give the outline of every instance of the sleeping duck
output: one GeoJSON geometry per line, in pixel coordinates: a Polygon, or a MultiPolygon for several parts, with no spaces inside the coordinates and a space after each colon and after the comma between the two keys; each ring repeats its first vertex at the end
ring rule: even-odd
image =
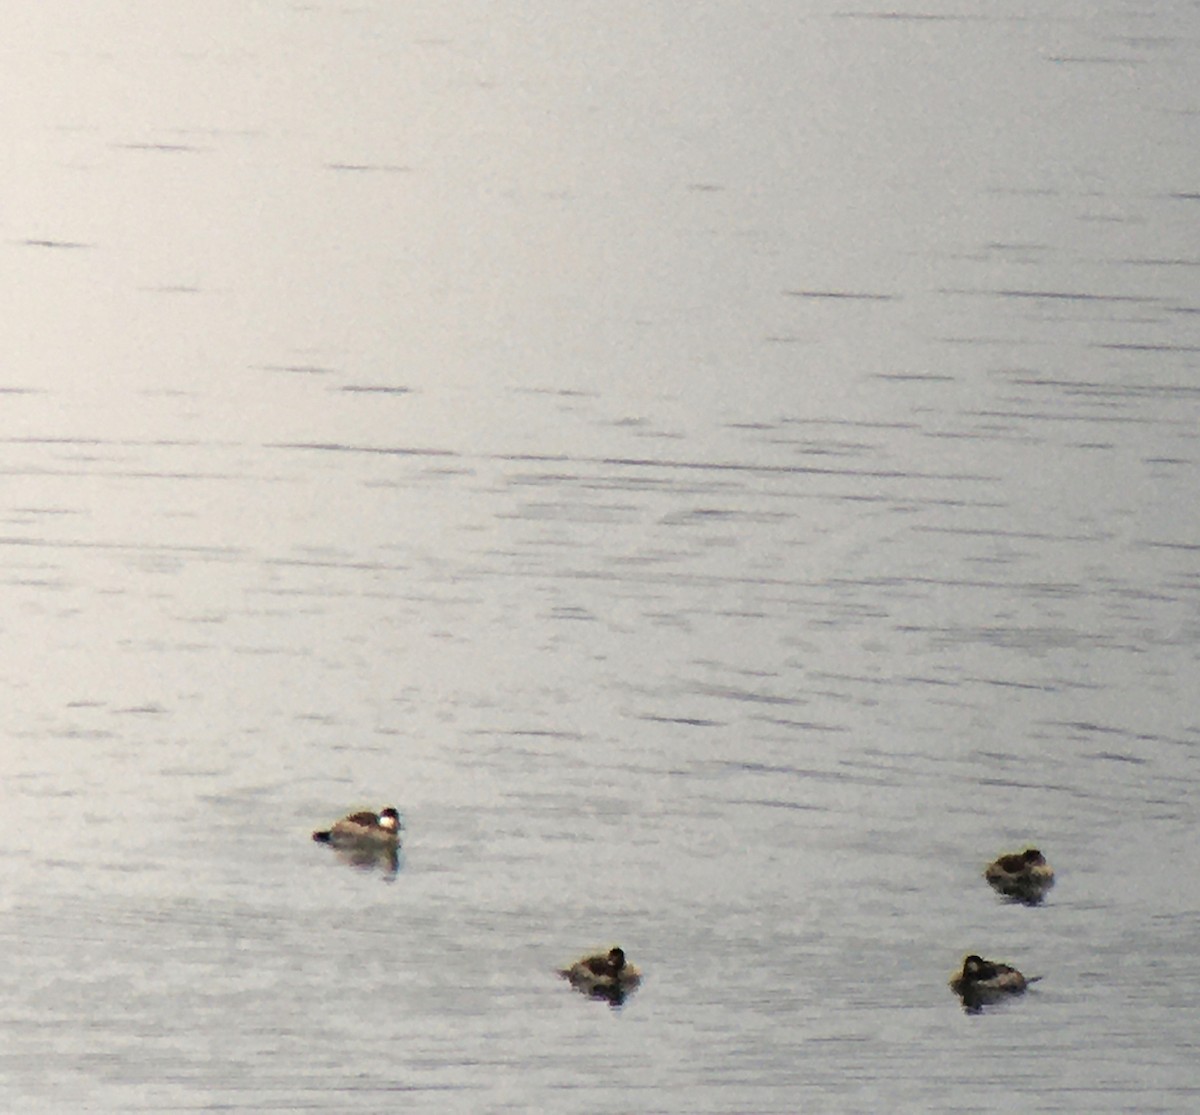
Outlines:
{"type": "Polygon", "coordinates": [[[314,841],[329,844],[341,849],[361,849],[393,851],[399,847],[402,826],[399,813],[395,808],[388,806],[377,813],[366,811],[353,813],[333,824],[329,830],[316,831],[311,835],[314,841]]]}
{"type": "Polygon", "coordinates": [[[623,950],[619,947],[612,947],[607,954],[598,954],[582,958],[570,966],[559,971],[560,976],[570,981],[575,988],[594,997],[606,998],[615,1003],[621,1003],[626,995],[640,984],[641,975],[638,969],[627,962],[623,950]]]}
{"type": "Polygon", "coordinates": [[[1020,972],[1011,966],[986,960],[973,953],[964,959],[962,970],[951,979],[950,987],[962,999],[964,1006],[970,1011],[977,1011],[984,1005],[998,1002],[1024,992],[1028,984],[1042,977],[1033,977],[1027,980],[1020,972]]]}
{"type": "Polygon", "coordinates": [[[1025,852],[1002,855],[985,869],[984,877],[997,891],[1009,897],[1031,904],[1039,902],[1054,883],[1054,872],[1040,851],[1035,848],[1028,848],[1025,852]]]}

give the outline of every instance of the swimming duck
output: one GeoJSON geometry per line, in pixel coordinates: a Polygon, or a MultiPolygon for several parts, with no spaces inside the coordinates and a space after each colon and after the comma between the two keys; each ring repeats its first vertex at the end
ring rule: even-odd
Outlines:
{"type": "Polygon", "coordinates": [[[316,831],[311,835],[314,841],[333,845],[338,848],[357,848],[383,850],[394,850],[399,846],[402,827],[399,812],[389,805],[377,814],[369,811],[356,812],[334,823],[329,830],[316,831]]]}
{"type": "Polygon", "coordinates": [[[1039,902],[1054,883],[1054,872],[1040,851],[1035,848],[1028,848],[1025,852],[1002,855],[985,869],[984,877],[994,889],[1007,896],[1031,904],[1039,902]]]}
{"type": "Polygon", "coordinates": [[[998,1002],[1011,996],[1022,994],[1028,985],[1041,977],[1025,978],[1021,972],[1008,965],[985,960],[973,953],[964,959],[962,970],[951,979],[950,987],[962,1000],[966,1009],[974,1011],[986,1004],[998,1002]]]}
{"type": "Polygon", "coordinates": [[[640,983],[641,975],[638,969],[627,962],[623,950],[619,947],[612,947],[607,954],[598,954],[581,958],[569,967],[560,970],[559,974],[579,990],[593,996],[607,998],[618,1003],[640,983]]]}

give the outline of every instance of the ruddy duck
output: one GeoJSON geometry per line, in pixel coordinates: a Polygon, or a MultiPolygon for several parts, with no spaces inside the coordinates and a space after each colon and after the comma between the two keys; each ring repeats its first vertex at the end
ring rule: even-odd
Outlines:
{"type": "Polygon", "coordinates": [[[314,841],[333,845],[338,848],[360,848],[386,850],[395,850],[399,846],[402,827],[399,812],[391,806],[383,808],[378,814],[369,811],[357,812],[337,821],[329,830],[316,831],[311,835],[314,841]]]}
{"type": "Polygon", "coordinates": [[[964,959],[962,970],[951,979],[950,987],[962,1000],[965,1007],[970,1011],[976,1011],[984,1005],[1001,1001],[1009,997],[1024,993],[1028,984],[1042,977],[1025,978],[1021,972],[1010,966],[985,960],[973,953],[964,959]]]}
{"type": "Polygon", "coordinates": [[[599,954],[581,958],[569,967],[559,971],[560,976],[570,981],[575,988],[589,995],[605,998],[619,1004],[627,994],[639,985],[641,977],[639,970],[627,962],[623,950],[619,947],[612,947],[607,954],[599,954]]]}
{"type": "Polygon", "coordinates": [[[1029,848],[1025,852],[1003,855],[986,868],[984,876],[991,886],[1002,894],[1032,905],[1040,901],[1054,883],[1054,872],[1038,848],[1029,848]]]}

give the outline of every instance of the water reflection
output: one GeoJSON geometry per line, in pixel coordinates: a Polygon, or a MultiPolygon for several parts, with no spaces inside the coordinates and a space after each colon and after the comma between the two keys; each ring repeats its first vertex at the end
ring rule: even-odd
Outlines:
{"type": "Polygon", "coordinates": [[[606,1002],[614,1011],[622,1008],[627,1000],[633,993],[635,989],[615,986],[584,988],[574,984],[575,990],[589,999],[606,1002]]]}
{"type": "Polygon", "coordinates": [[[361,847],[334,847],[334,855],[339,861],[355,869],[365,871],[381,870],[384,881],[393,881],[397,876],[402,866],[403,858],[399,849],[392,849],[361,847]]]}

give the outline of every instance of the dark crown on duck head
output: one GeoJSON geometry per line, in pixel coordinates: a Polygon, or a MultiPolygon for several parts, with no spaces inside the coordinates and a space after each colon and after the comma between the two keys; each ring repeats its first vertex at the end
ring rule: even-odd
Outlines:
{"type": "Polygon", "coordinates": [[[378,815],[380,827],[391,830],[397,830],[400,826],[400,821],[398,811],[393,807],[384,807],[378,815]]]}
{"type": "Polygon", "coordinates": [[[1024,852],[1022,857],[1027,864],[1034,865],[1045,863],[1043,854],[1037,848],[1029,848],[1024,852]]]}
{"type": "Polygon", "coordinates": [[[608,959],[614,973],[618,973],[625,967],[625,955],[623,951],[620,947],[613,947],[608,954],[608,959]]]}

